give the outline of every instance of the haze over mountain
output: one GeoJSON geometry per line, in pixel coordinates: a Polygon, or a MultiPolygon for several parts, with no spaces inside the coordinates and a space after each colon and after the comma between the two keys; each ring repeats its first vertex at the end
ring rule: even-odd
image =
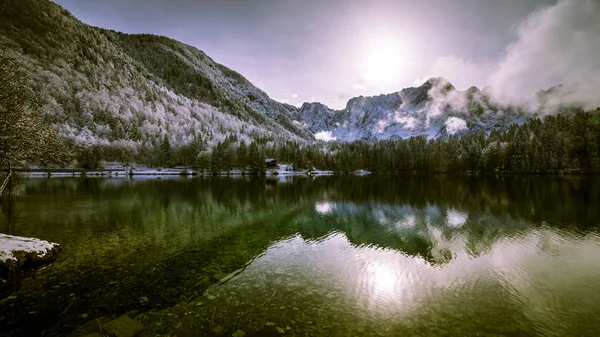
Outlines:
{"type": "MultiPolygon", "coordinates": [[[[586,100],[588,89],[584,84],[569,83],[516,100],[501,94],[493,87],[482,90],[472,87],[465,91],[458,90],[445,78],[433,77],[415,87],[405,88],[393,93],[367,97],[362,96],[351,98],[343,110],[333,110],[320,103],[305,103],[299,108],[275,101],[238,73],[215,62],[200,50],[168,38],[146,34],[130,35],[89,26],[81,22],[59,6],[47,0],[7,0],[0,4],[0,46],[22,62],[30,75],[30,82],[45,118],[65,137],[80,145],[100,144],[129,149],[154,146],[166,135],[174,145],[184,145],[198,139],[207,150],[228,137],[235,136],[235,142],[250,142],[257,139],[275,142],[294,141],[304,143],[315,140],[368,141],[425,135],[429,138],[482,130],[488,132],[496,128],[502,129],[531,117],[554,112],[564,103],[590,107],[595,101],[586,100]]],[[[558,10],[551,8],[536,15],[547,16],[558,10]]],[[[598,9],[590,5],[589,10],[598,9]]]]}

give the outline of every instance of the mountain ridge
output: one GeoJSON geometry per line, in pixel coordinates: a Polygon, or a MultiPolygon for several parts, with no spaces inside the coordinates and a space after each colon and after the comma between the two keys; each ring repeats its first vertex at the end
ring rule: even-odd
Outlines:
{"type": "MultiPolygon", "coordinates": [[[[304,103],[299,109],[302,118],[313,131],[331,133],[331,139],[346,141],[363,140],[371,141],[394,138],[405,138],[422,135],[432,138],[442,135],[449,135],[472,130],[489,132],[496,127],[507,127],[515,123],[520,123],[527,117],[520,106],[503,105],[494,101],[489,90],[481,90],[476,87],[471,87],[464,91],[459,91],[446,79],[439,77],[432,77],[417,87],[408,87],[392,93],[372,96],[359,96],[351,98],[344,109],[334,110],[320,103],[304,103]],[[322,119],[314,118],[318,115],[327,117],[322,119]]],[[[534,117],[535,113],[530,113],[529,117],[534,117]]]]}

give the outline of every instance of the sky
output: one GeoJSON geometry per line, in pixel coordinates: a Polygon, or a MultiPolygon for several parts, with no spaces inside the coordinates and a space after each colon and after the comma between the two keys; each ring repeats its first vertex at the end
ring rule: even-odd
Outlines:
{"type": "Polygon", "coordinates": [[[149,33],[167,36],[196,47],[218,62],[240,73],[276,100],[296,105],[306,102],[319,101],[333,108],[343,108],[349,98],[395,92],[405,87],[421,85],[428,77],[445,77],[459,89],[464,90],[474,85],[481,88],[490,85],[509,97],[533,93],[561,83],[600,81],[600,0],[326,0],[54,0],[84,22],[96,26],[131,33],[149,33]]]}

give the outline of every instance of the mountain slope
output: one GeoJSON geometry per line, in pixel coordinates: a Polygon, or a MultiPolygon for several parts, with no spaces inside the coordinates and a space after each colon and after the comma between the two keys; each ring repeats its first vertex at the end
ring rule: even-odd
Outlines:
{"type": "Polygon", "coordinates": [[[45,118],[63,135],[77,144],[101,144],[134,149],[154,145],[166,134],[173,144],[189,144],[197,135],[208,148],[232,134],[247,142],[257,139],[277,141],[290,140],[305,142],[313,138],[306,128],[302,128],[299,115],[294,107],[274,101],[239,74],[215,62],[199,50],[168,38],[148,35],[129,35],[92,27],[82,23],[59,6],[47,0],[5,0],[0,3],[0,46],[21,62],[30,75],[30,82],[45,118]]]}

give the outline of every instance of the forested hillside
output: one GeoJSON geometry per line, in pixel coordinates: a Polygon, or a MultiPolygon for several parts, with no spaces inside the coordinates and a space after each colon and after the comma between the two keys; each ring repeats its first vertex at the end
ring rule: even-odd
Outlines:
{"type": "Polygon", "coordinates": [[[572,108],[563,110],[556,115],[550,115],[540,118],[532,118],[523,124],[513,124],[506,129],[502,128],[487,133],[481,130],[460,135],[452,135],[430,139],[425,136],[411,137],[407,139],[385,140],[374,142],[358,141],[347,143],[328,143],[325,151],[319,146],[306,146],[301,149],[296,148],[282,147],[270,154],[293,162],[296,167],[306,168],[315,167],[344,172],[349,172],[359,169],[367,169],[376,173],[422,172],[468,172],[513,173],[600,172],[600,108],[592,112],[586,112],[580,109],[572,108]]]}
{"type": "Polygon", "coordinates": [[[83,24],[59,6],[47,0],[6,0],[0,3],[0,47],[25,68],[40,111],[46,121],[54,126],[60,135],[70,140],[77,153],[87,155],[100,150],[107,159],[121,160],[134,158],[157,164],[161,161],[160,143],[166,138],[176,151],[185,151],[187,156],[195,157],[234,134],[239,142],[281,142],[285,140],[304,142],[313,136],[302,125],[294,107],[275,102],[237,73],[215,62],[199,50],[167,38],[148,35],[128,35],[100,29],[83,24]],[[193,149],[196,153],[189,154],[191,144],[193,149]]]}

